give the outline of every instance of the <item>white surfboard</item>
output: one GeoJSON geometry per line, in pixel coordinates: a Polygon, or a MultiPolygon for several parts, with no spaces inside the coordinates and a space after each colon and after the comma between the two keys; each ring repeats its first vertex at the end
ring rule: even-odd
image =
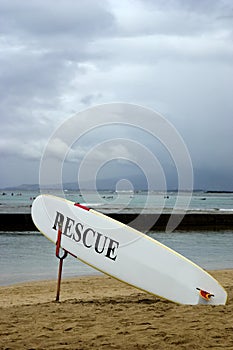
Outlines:
{"type": "Polygon", "coordinates": [[[215,279],[197,265],[168,247],[132,228],[95,211],[61,198],[49,195],[40,195],[34,201],[32,207],[32,218],[39,231],[56,244],[59,223],[62,230],[61,247],[69,253],[87,264],[117,279],[142,290],[177,303],[193,305],[203,303],[210,305],[226,304],[227,293],[215,279]]]}

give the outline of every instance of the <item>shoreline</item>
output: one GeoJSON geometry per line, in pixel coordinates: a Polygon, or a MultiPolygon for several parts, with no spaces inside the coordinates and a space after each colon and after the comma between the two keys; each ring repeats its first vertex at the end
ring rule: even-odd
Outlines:
{"type": "MultiPolygon", "coordinates": [[[[185,230],[189,231],[206,230],[216,230],[233,229],[233,213],[219,212],[206,212],[202,213],[196,212],[187,212],[184,216],[176,228],[176,230],[185,230]]],[[[126,213],[110,213],[106,215],[125,224],[127,224],[139,230],[150,229],[156,231],[161,231],[165,230],[171,214],[167,213],[158,214],[158,213],[141,214],[131,213],[126,213]]],[[[0,213],[0,231],[38,231],[33,222],[30,213],[0,213]]],[[[174,213],[172,217],[174,222],[184,215],[182,213],[174,213]]]]}
{"type": "MultiPolygon", "coordinates": [[[[144,295],[152,298],[159,299],[174,305],[180,305],[139,289],[103,273],[96,275],[85,275],[74,277],[65,277],[61,280],[60,303],[65,302],[71,298],[78,298],[82,300],[96,299],[104,297],[121,297],[124,295],[144,295]]],[[[43,280],[36,280],[24,282],[20,282],[13,284],[0,286],[0,309],[12,306],[54,302],[56,294],[57,283],[57,279],[47,279],[43,280]]],[[[225,268],[223,269],[205,270],[222,284],[225,289],[230,289],[230,293],[228,296],[228,300],[226,305],[233,300],[233,268],[225,268]]],[[[190,307],[198,307],[196,306],[186,305],[190,307]]],[[[214,307],[225,307],[220,305],[221,306],[211,306],[214,307]]]]}
{"type": "Polygon", "coordinates": [[[100,276],[82,277],[62,280],[60,298],[61,302],[55,302],[56,290],[56,280],[25,283],[8,287],[0,287],[0,349],[72,349],[157,349],[195,349],[220,348],[224,349],[233,347],[233,269],[225,270],[211,271],[212,275],[225,287],[228,293],[228,301],[226,305],[214,306],[199,305],[195,306],[179,305],[143,292],[107,276],[100,276]]]}
{"type": "MultiPolygon", "coordinates": [[[[44,278],[40,279],[28,280],[23,281],[13,282],[9,284],[0,284],[0,297],[1,295],[1,289],[5,289],[9,288],[29,286],[36,284],[45,284],[47,283],[56,285],[57,279],[53,278],[44,278]]],[[[108,275],[103,272],[99,271],[98,272],[98,273],[89,274],[71,277],[69,276],[62,277],[62,279],[61,283],[71,282],[75,280],[88,279],[92,279],[104,277],[110,278],[119,282],[127,285],[127,284],[108,275]]],[[[201,267],[204,270],[211,274],[219,273],[227,271],[232,271],[233,274],[233,268],[228,267],[230,268],[209,269],[207,270],[201,267]]],[[[131,287],[136,290],[141,291],[135,287],[131,287]]],[[[1,299],[0,302],[0,307],[2,306],[1,303],[1,299]]]]}
{"type": "MultiPolygon", "coordinates": [[[[123,282],[103,273],[99,275],[86,275],[74,277],[66,277],[61,279],[61,287],[60,302],[65,302],[69,298],[75,297],[86,298],[97,298],[104,295],[105,296],[122,296],[122,294],[141,294],[161,299],[161,298],[141,290],[128,284],[123,282]],[[71,287],[76,286],[80,285],[81,290],[75,287],[71,294],[71,287]],[[91,285],[95,287],[95,291],[89,289],[91,285]],[[85,284],[86,289],[81,289],[85,284]]],[[[57,279],[46,279],[44,280],[38,280],[23,282],[19,282],[15,284],[0,286],[0,308],[4,308],[9,306],[22,305],[30,303],[34,304],[40,302],[45,297],[44,302],[54,301],[57,284],[57,279]],[[21,292],[28,290],[22,299],[21,292]],[[42,299],[40,297],[44,292],[45,294],[42,299]],[[38,297],[33,299],[33,295],[38,297]]],[[[229,268],[230,269],[212,270],[206,271],[215,278],[219,279],[220,284],[221,283],[225,282],[226,286],[231,283],[230,279],[233,274],[233,269],[229,268]]],[[[174,302],[167,301],[168,303],[175,304],[174,302]]]]}

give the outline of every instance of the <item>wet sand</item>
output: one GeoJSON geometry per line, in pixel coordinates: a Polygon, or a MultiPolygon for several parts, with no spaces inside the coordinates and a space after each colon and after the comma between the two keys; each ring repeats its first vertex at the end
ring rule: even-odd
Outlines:
{"type": "Polygon", "coordinates": [[[178,305],[142,292],[106,276],[81,277],[62,281],[60,302],[54,302],[56,294],[56,281],[47,281],[27,283],[4,287],[0,287],[0,349],[132,349],[233,349],[233,270],[211,271],[211,273],[228,291],[228,301],[226,306],[207,306],[203,305],[193,306],[178,305]]]}

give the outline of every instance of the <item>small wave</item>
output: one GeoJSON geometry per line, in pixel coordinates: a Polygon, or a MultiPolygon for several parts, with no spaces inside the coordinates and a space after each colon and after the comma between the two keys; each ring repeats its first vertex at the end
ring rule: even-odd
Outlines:
{"type": "Polygon", "coordinates": [[[98,205],[98,207],[103,205],[103,203],[79,203],[82,205],[88,207],[97,207],[98,205]]]}
{"type": "Polygon", "coordinates": [[[233,209],[229,208],[231,209],[227,208],[228,209],[224,208],[220,208],[217,210],[227,212],[233,212],[233,209]]]}
{"type": "Polygon", "coordinates": [[[36,236],[41,235],[40,232],[34,231],[0,231],[0,235],[4,235],[9,237],[10,236],[36,236]]]}

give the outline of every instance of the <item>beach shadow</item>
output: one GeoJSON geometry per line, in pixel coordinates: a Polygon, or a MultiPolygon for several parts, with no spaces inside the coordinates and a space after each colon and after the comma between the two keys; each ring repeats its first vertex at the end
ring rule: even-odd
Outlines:
{"type": "Polygon", "coordinates": [[[137,296],[127,296],[116,298],[115,296],[113,297],[104,297],[100,299],[94,299],[94,298],[87,300],[86,298],[85,300],[81,299],[73,298],[75,299],[69,299],[62,301],[62,303],[67,304],[72,304],[93,305],[104,306],[111,305],[129,304],[132,305],[132,304],[139,305],[151,305],[164,304],[162,305],[168,304],[173,305],[175,304],[167,300],[155,297],[148,297],[148,298],[137,296]]]}

